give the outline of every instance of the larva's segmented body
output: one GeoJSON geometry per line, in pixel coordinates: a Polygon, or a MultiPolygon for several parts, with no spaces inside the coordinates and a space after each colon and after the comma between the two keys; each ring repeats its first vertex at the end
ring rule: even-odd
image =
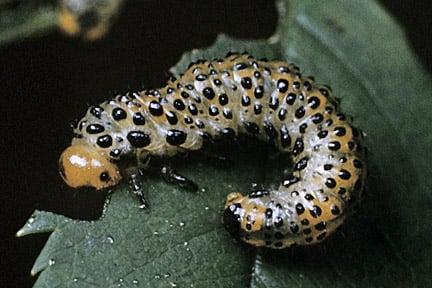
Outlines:
{"type": "Polygon", "coordinates": [[[302,77],[297,66],[278,61],[259,61],[248,55],[233,54],[222,60],[200,62],[191,66],[179,79],[168,82],[165,88],[120,96],[95,107],[91,107],[76,129],[77,136],[61,158],[63,176],[70,186],[90,185],[99,188],[115,185],[120,180],[120,173],[113,161],[126,154],[135,153],[140,160],[150,154],[163,155],[173,155],[180,151],[200,149],[207,138],[216,138],[240,134],[252,134],[263,140],[270,140],[281,150],[292,154],[294,163],[293,173],[285,179],[276,191],[257,191],[244,196],[239,193],[228,194],[223,218],[226,226],[251,245],[275,248],[285,248],[294,244],[305,245],[320,242],[340,225],[361,197],[365,174],[360,142],[362,136],[338,110],[337,104],[328,87],[316,85],[311,77],[302,77]],[[101,156],[97,160],[103,164],[87,170],[93,173],[89,176],[72,171],[76,165],[69,159],[77,155],[90,159],[101,156]]]}

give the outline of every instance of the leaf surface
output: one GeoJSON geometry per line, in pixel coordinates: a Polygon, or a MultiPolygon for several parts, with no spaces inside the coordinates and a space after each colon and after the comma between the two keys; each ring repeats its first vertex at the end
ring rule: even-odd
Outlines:
{"type": "Polygon", "coordinates": [[[220,217],[225,197],[231,191],[247,191],[253,181],[270,182],[277,167],[262,153],[233,149],[233,166],[226,168],[217,168],[205,161],[184,164],[179,170],[197,182],[202,189],[195,195],[164,183],[159,179],[147,179],[147,194],[152,206],[148,211],[139,210],[136,199],[128,193],[125,186],[117,186],[107,201],[103,216],[95,222],[77,221],[47,212],[36,211],[29,221],[17,234],[22,235],[53,231],[34,266],[32,273],[41,272],[35,287],[197,287],[423,287],[429,284],[432,230],[429,224],[431,216],[431,169],[432,157],[428,150],[432,140],[431,123],[432,119],[431,80],[421,67],[409,47],[404,34],[391,17],[373,1],[287,1],[278,1],[280,21],[277,31],[271,39],[253,41],[237,40],[221,35],[211,48],[187,52],[171,71],[175,76],[185,70],[189,62],[204,58],[221,58],[229,51],[246,51],[258,58],[281,59],[298,64],[305,75],[315,75],[318,82],[329,84],[336,95],[342,99],[342,110],[354,116],[356,125],[367,133],[369,176],[366,201],[356,217],[347,221],[340,231],[321,246],[296,248],[285,251],[255,250],[233,240],[222,227],[220,217]]]}

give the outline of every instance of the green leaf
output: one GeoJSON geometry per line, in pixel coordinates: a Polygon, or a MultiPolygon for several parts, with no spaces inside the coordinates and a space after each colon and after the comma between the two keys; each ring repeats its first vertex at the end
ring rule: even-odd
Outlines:
{"type": "Polygon", "coordinates": [[[256,250],[233,240],[220,224],[220,216],[225,197],[229,191],[246,191],[252,182],[270,181],[280,168],[261,153],[233,149],[233,167],[218,168],[201,161],[181,165],[178,170],[196,181],[203,189],[195,195],[164,183],[158,179],[148,179],[146,190],[152,206],[148,211],[140,210],[136,199],[121,185],[112,192],[101,218],[93,222],[72,220],[52,213],[36,211],[27,224],[18,232],[18,236],[53,231],[32,270],[32,274],[41,273],[34,287],[74,286],[79,287],[110,287],[115,286],[134,287],[231,287],[423,287],[428,286],[431,267],[431,229],[429,225],[432,181],[431,170],[432,157],[427,149],[432,140],[432,124],[431,79],[422,69],[407,44],[405,35],[381,7],[372,1],[282,1],[278,2],[280,21],[276,34],[269,40],[251,41],[237,40],[221,35],[211,48],[187,52],[171,72],[178,74],[186,68],[188,63],[203,58],[220,58],[228,51],[247,51],[257,57],[277,58],[297,63],[304,74],[316,76],[317,81],[331,85],[335,94],[342,98],[342,109],[355,117],[355,124],[367,133],[366,145],[369,149],[368,166],[370,171],[366,200],[355,218],[349,220],[332,238],[319,246],[294,248],[286,251],[256,250]]]}

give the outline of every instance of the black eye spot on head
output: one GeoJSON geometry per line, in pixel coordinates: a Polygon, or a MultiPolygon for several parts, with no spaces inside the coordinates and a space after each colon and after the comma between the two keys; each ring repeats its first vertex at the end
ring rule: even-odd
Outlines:
{"type": "Polygon", "coordinates": [[[108,173],[109,172],[105,171],[101,173],[100,176],[100,180],[104,182],[106,182],[110,180],[111,178],[108,173]]]}

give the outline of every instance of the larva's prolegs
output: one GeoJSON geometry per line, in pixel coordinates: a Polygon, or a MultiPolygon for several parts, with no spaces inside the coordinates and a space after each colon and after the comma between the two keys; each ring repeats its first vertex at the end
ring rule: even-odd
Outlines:
{"type": "Polygon", "coordinates": [[[175,170],[169,166],[168,165],[164,165],[161,170],[162,177],[163,177],[166,182],[177,185],[180,187],[190,191],[194,192],[198,190],[198,185],[191,180],[184,176],[180,174],[175,170]]]}
{"type": "MultiPolygon", "coordinates": [[[[64,178],[70,186],[90,185],[99,188],[109,186],[98,173],[107,172],[110,185],[118,183],[120,171],[115,163],[127,154],[134,154],[141,158],[148,155],[171,156],[180,152],[198,150],[206,142],[218,139],[234,139],[240,134],[249,134],[261,140],[272,142],[280,151],[290,153],[293,161],[292,173],[284,178],[278,189],[269,190],[259,189],[248,194],[232,193],[228,195],[223,220],[228,229],[252,245],[274,248],[285,248],[294,244],[307,245],[322,241],[338,227],[360,199],[365,175],[361,143],[362,135],[339,110],[338,103],[332,96],[329,87],[315,84],[312,77],[303,77],[295,65],[277,61],[259,61],[248,55],[231,54],[224,59],[213,61],[200,61],[194,64],[178,79],[170,81],[164,88],[122,95],[91,108],[75,130],[77,137],[73,140],[72,147],[86,147],[74,150],[75,154],[67,153],[60,159],[64,178]],[[72,162],[72,156],[89,156],[105,159],[104,171],[94,169],[80,170],[72,162]]],[[[174,173],[173,178],[184,184],[189,181],[174,173]]]]}

